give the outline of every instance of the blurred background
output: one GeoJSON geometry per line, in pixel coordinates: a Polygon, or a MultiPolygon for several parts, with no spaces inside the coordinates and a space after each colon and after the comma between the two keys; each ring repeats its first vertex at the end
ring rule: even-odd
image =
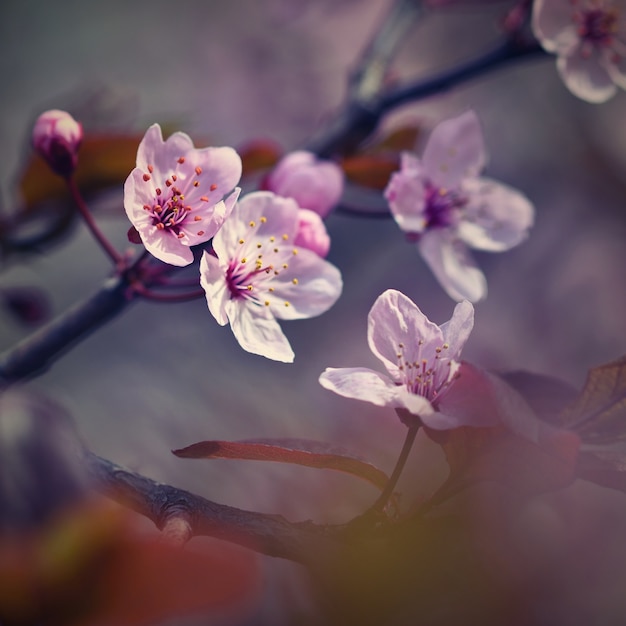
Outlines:
{"type": "MultiPolygon", "coordinates": [[[[393,221],[335,214],[326,221],[333,242],[329,258],[343,273],[345,292],[335,308],[319,318],[282,324],[297,356],[293,366],[275,363],[241,351],[228,327],[218,327],[202,301],[168,305],[139,302],[67,354],[51,370],[25,387],[51,396],[74,416],[81,436],[93,451],[131,469],[232,506],[285,515],[290,520],[342,523],[359,513],[377,497],[374,489],[351,478],[317,470],[251,462],[182,460],[169,451],[205,439],[300,437],[334,442],[391,471],[406,430],[392,412],[347,400],[323,390],[316,380],[326,366],[378,366],[366,343],[366,316],[376,297],[388,287],[404,291],[436,323],[449,319],[454,306],[393,221]]],[[[155,121],[190,134],[198,145],[241,145],[265,137],[290,150],[301,146],[327,122],[345,99],[347,75],[391,3],[380,0],[198,0],[89,3],[73,1],[4,0],[0,6],[0,140],[3,156],[0,167],[1,208],[8,214],[23,203],[16,183],[30,152],[29,136],[35,117],[48,108],[68,109],[90,130],[141,134],[155,121]]],[[[603,106],[584,103],[569,93],[558,78],[553,58],[538,58],[496,71],[446,93],[402,108],[385,121],[385,128],[415,122],[427,131],[441,120],[473,107],[481,120],[490,157],[486,174],[523,191],[536,205],[536,224],[526,242],[508,253],[476,255],[488,279],[489,297],[476,306],[476,326],[464,353],[466,360],[497,370],[526,370],[556,376],[580,388],[589,368],[614,359],[626,352],[626,123],[626,96],[623,92],[603,106]]],[[[579,482],[560,493],[537,498],[509,521],[501,536],[487,540],[487,507],[475,507],[476,542],[485,541],[485,562],[528,596],[530,623],[610,624],[625,614],[626,495],[579,482]]],[[[509,5],[505,2],[483,7],[450,8],[426,15],[407,38],[393,66],[393,81],[430,74],[483,51],[498,37],[497,21],[509,5]]],[[[54,315],[95,291],[110,271],[109,264],[80,223],[63,243],[40,253],[5,258],[0,277],[3,286],[32,286],[45,290],[54,315]]],[[[312,623],[318,608],[299,565],[262,557],[264,595],[243,623],[312,623]]],[[[400,486],[409,501],[424,496],[445,477],[445,464],[435,445],[420,437],[400,486]]],[[[121,184],[93,200],[95,214],[104,231],[122,249],[128,247],[121,184]]],[[[31,331],[5,314],[0,325],[0,349],[8,348],[31,331]]]]}

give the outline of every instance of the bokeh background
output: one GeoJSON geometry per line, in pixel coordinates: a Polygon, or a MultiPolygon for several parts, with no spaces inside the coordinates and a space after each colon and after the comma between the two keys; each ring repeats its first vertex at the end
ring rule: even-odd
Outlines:
{"type": "MultiPolygon", "coordinates": [[[[75,348],[27,388],[50,394],[71,412],[85,441],[97,453],[161,481],[170,482],[225,504],[322,522],[345,522],[373,501],[377,493],[353,479],[316,470],[234,461],[205,462],[176,459],[169,451],[200,440],[266,437],[301,437],[337,442],[390,472],[405,432],[393,413],[336,397],[319,386],[316,379],[326,366],[378,366],[366,345],[366,315],[375,298],[388,287],[403,290],[437,323],[448,319],[454,306],[392,221],[336,214],[327,221],[333,244],[329,258],[344,273],[344,294],[336,306],[322,318],[283,324],[297,356],[294,365],[276,364],[241,351],[229,330],[216,325],[202,301],[169,305],[140,302],[75,348]]],[[[21,204],[16,182],[29,152],[29,133],[35,117],[46,108],[65,108],[82,117],[86,128],[140,133],[155,120],[217,145],[241,146],[254,139],[269,138],[288,150],[301,146],[325,125],[345,99],[347,75],[391,3],[378,0],[210,0],[110,2],[5,0],[0,5],[0,125],[2,210],[10,212],[21,204]]],[[[481,119],[490,156],[487,174],[524,191],[536,205],[536,223],[527,242],[506,254],[478,255],[489,282],[489,297],[476,306],[476,325],[463,357],[484,367],[551,374],[580,388],[589,369],[626,352],[626,123],[625,93],[598,107],[575,99],[560,82],[552,59],[535,59],[483,76],[447,93],[403,107],[385,121],[385,127],[416,122],[428,129],[440,120],[473,107],[481,119]]],[[[625,495],[580,482],[561,492],[532,500],[485,553],[488,562],[528,592],[533,624],[618,624],[626,611],[625,495]]],[[[498,35],[496,23],[507,2],[486,7],[448,9],[425,16],[407,39],[393,67],[394,81],[424,76],[485,50],[498,35]]],[[[41,254],[5,259],[0,277],[3,285],[30,285],[45,289],[55,314],[96,290],[111,268],[81,224],[62,244],[41,254]]],[[[299,565],[262,557],[265,589],[245,623],[304,623],[319,611],[299,565]]],[[[420,437],[401,485],[409,500],[426,495],[446,474],[441,456],[432,444],[420,437]]],[[[127,247],[121,185],[93,202],[103,229],[121,248],[127,247]]],[[[8,348],[30,331],[6,315],[0,325],[0,349],[8,348]]]]}

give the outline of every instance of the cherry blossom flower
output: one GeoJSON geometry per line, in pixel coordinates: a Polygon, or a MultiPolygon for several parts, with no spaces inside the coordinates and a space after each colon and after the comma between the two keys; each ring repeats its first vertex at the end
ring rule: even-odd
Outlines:
{"type": "Polygon", "coordinates": [[[283,198],[265,190],[249,194],[239,201],[231,216],[213,239],[214,255],[205,252],[200,264],[201,284],[206,293],[207,303],[210,311],[220,325],[229,324],[243,350],[282,362],[293,362],[294,354],[276,319],[298,319],[316,316],[328,310],[338,298],[342,289],[341,275],[335,267],[310,250],[295,246],[299,225],[299,208],[293,199],[283,198]]]}
{"type": "Polygon", "coordinates": [[[601,103],[615,95],[618,87],[626,90],[626,0],[534,0],[532,25],[534,33],[544,49],[557,55],[557,68],[568,89],[581,99],[594,103],[601,103]]]}
{"type": "Polygon", "coordinates": [[[527,198],[512,188],[488,178],[478,176],[486,164],[486,153],[478,119],[471,110],[457,117],[440,123],[432,132],[421,159],[410,153],[403,153],[400,171],[393,174],[385,192],[393,216],[410,241],[415,241],[420,253],[450,297],[458,301],[465,299],[475,302],[485,297],[487,290],[486,279],[471,257],[468,247],[495,252],[506,250],[517,245],[527,236],[527,232],[533,221],[534,208],[527,198]]]}
{"type": "Polygon", "coordinates": [[[32,140],[35,150],[43,157],[54,172],[62,176],[69,176],[76,169],[78,152],[83,136],[82,125],[73,118],[69,113],[59,110],[48,110],[40,115],[36,121],[32,134],[32,140]]]}
{"type": "Polygon", "coordinates": [[[240,179],[242,171],[241,159],[234,149],[227,147],[194,148],[192,140],[185,133],[175,132],[164,142],[159,124],[154,124],[147,131],[138,148],[136,167],[127,178],[124,188],[124,205],[128,217],[138,232],[146,249],[157,258],[171,265],[184,266],[193,262],[193,254],[190,247],[207,241],[215,235],[231,212],[239,195],[240,189],[233,189],[240,179]]]}
{"type": "Polygon", "coordinates": [[[308,151],[301,150],[290,153],[283,157],[266,178],[264,182],[264,188],[281,196],[293,198],[301,208],[312,210],[323,218],[337,205],[342,195],[344,180],[343,173],[340,167],[331,161],[318,159],[314,154],[308,151]]]}
{"type": "Polygon", "coordinates": [[[370,349],[384,364],[388,372],[388,376],[367,368],[328,368],[321,374],[319,381],[323,387],[345,397],[362,400],[381,406],[407,410],[421,419],[424,424],[433,429],[446,429],[462,425],[462,419],[457,415],[449,416],[438,411],[438,404],[458,375],[460,353],[473,327],[474,315],[473,305],[466,301],[457,304],[451,320],[439,326],[431,322],[409,298],[400,292],[389,289],[379,296],[369,313],[368,322],[368,341],[370,349]]]}

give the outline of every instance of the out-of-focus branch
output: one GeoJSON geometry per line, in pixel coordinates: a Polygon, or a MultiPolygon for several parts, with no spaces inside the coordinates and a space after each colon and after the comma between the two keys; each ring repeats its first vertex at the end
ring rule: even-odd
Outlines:
{"type": "Polygon", "coordinates": [[[248,511],[216,503],[181,489],[161,483],[127,470],[88,452],[86,459],[89,472],[98,490],[152,520],[157,526],[165,531],[187,527],[179,539],[183,542],[193,536],[209,536],[229,541],[267,555],[304,563],[322,559],[337,547],[338,527],[325,527],[310,522],[292,523],[279,515],[271,515],[248,511]]]}

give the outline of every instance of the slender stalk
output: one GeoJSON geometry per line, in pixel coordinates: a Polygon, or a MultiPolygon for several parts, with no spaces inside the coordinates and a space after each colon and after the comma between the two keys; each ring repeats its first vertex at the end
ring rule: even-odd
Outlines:
{"type": "Polygon", "coordinates": [[[123,262],[123,257],[112,245],[99,228],[84,201],[73,176],[68,176],[66,181],[71,194],[87,226],[96,240],[107,255],[114,263],[118,268],[123,262]]]}
{"type": "Polygon", "coordinates": [[[417,434],[421,425],[421,421],[416,421],[409,426],[403,446],[393,471],[385,488],[370,510],[373,511],[382,511],[386,505],[394,490],[405,465],[415,440],[417,434]]]}
{"type": "Polygon", "coordinates": [[[197,289],[191,292],[170,294],[168,293],[161,293],[153,291],[140,284],[132,285],[132,289],[142,298],[155,301],[171,303],[192,301],[204,297],[205,293],[203,289],[197,289]]]}

